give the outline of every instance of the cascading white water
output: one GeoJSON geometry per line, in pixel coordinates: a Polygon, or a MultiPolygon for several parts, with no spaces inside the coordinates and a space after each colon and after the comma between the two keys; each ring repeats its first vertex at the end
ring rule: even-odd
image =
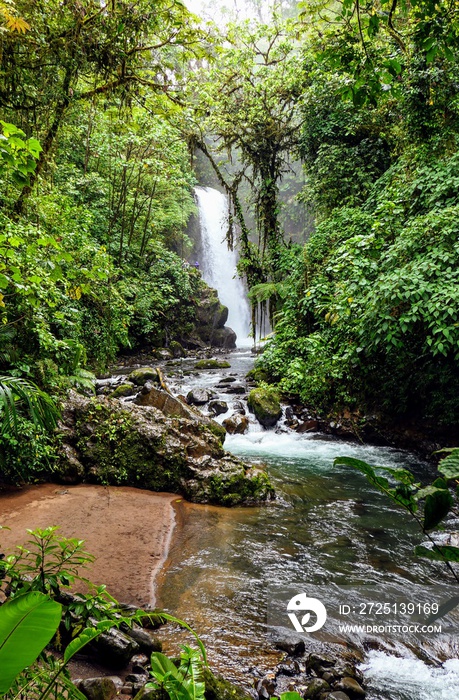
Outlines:
{"type": "Polygon", "coordinates": [[[195,190],[198,202],[202,245],[202,275],[205,282],[217,290],[220,300],[229,310],[227,325],[236,332],[238,346],[244,345],[249,335],[250,325],[250,311],[245,288],[236,271],[237,257],[236,251],[229,250],[226,241],[226,225],[229,213],[227,197],[217,190],[209,187],[197,187],[195,190]]]}

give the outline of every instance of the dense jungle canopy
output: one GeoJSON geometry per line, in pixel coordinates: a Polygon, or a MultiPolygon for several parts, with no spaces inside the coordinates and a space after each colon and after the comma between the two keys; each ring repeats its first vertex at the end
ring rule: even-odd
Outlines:
{"type": "Polygon", "coordinates": [[[199,19],[179,1],[114,0],[4,1],[0,4],[0,101],[2,133],[0,148],[0,300],[1,446],[5,471],[26,477],[47,467],[54,451],[46,409],[71,386],[91,388],[94,372],[104,371],[119,352],[147,345],[160,347],[181,339],[185,328],[192,328],[204,283],[194,269],[183,265],[193,247],[186,228],[195,207],[192,188],[197,184],[196,156],[205,154],[215,182],[229,195],[228,242],[240,252],[239,271],[248,284],[254,307],[268,304],[274,332],[258,362],[258,375],[288,396],[320,411],[339,410],[370,412],[452,426],[459,417],[459,297],[458,4],[444,1],[346,0],[246,4],[245,19],[228,11],[217,24],[199,19]],[[298,205],[279,196],[286,183],[296,179],[292,165],[300,160],[302,172],[297,200],[306,208],[308,224],[296,244],[284,227],[285,210],[298,205]]]}

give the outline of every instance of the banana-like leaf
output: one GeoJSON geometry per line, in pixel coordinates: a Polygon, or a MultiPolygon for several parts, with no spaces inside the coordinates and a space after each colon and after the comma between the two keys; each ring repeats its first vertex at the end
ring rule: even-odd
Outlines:
{"type": "Polygon", "coordinates": [[[449,512],[453,504],[452,496],[448,490],[440,489],[436,489],[436,490],[428,494],[425,501],[423,529],[426,531],[435,528],[446,516],[449,512]]]}
{"type": "Polygon", "coordinates": [[[448,456],[441,460],[439,464],[438,469],[448,480],[455,480],[459,479],[459,448],[455,448],[450,450],[448,456]]]}
{"type": "Polygon", "coordinates": [[[34,591],[17,597],[3,604],[0,608],[0,693],[6,693],[17,675],[24,669],[33,663],[41,652],[49,642],[57,630],[61,617],[61,605],[40,592],[34,591]]]}

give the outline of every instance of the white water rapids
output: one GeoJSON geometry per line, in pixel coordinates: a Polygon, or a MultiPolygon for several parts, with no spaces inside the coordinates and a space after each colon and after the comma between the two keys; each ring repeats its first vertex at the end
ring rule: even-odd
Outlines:
{"type": "Polygon", "coordinates": [[[202,247],[202,254],[201,267],[203,279],[208,285],[217,290],[221,303],[228,307],[229,312],[227,325],[237,333],[237,346],[247,345],[250,327],[250,311],[244,284],[237,274],[237,252],[229,250],[226,241],[226,228],[229,214],[227,197],[217,190],[209,187],[196,187],[195,191],[198,202],[202,247]]]}

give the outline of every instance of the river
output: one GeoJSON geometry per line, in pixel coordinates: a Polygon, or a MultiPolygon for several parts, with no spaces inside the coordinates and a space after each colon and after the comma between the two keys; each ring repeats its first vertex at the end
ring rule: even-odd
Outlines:
{"type": "MultiPolygon", "coordinates": [[[[406,514],[370,487],[364,476],[348,467],[333,467],[333,459],[340,455],[354,456],[374,464],[409,467],[420,474],[426,467],[414,455],[393,449],[343,442],[318,434],[300,434],[287,430],[280,421],[278,430],[263,430],[252,416],[248,434],[228,436],[225,445],[231,452],[254,461],[261,460],[266,464],[278,494],[277,503],[263,507],[227,509],[181,503],[177,514],[183,523],[174,540],[159,590],[159,604],[191,623],[206,643],[212,663],[228,677],[249,685],[258,668],[262,672],[274,666],[280,655],[274,651],[266,626],[268,589],[274,583],[280,587],[303,582],[320,585],[331,582],[357,586],[370,582],[376,584],[383,599],[385,591],[396,590],[401,594],[415,584],[432,585],[446,578],[441,566],[416,558],[412,548],[421,538],[417,527],[406,514]]],[[[456,640],[426,640],[416,646],[413,640],[395,641],[384,639],[378,640],[354,639],[356,648],[361,650],[370,700],[451,700],[459,696],[459,661],[456,640]]],[[[214,387],[224,375],[234,374],[241,380],[254,363],[250,349],[246,348],[228,354],[231,369],[192,372],[193,360],[183,360],[169,368],[172,390],[185,395],[192,387],[214,387]]],[[[241,397],[222,394],[218,395],[230,404],[241,397]]],[[[339,644],[344,641],[337,638],[328,641],[339,644]]]]}

